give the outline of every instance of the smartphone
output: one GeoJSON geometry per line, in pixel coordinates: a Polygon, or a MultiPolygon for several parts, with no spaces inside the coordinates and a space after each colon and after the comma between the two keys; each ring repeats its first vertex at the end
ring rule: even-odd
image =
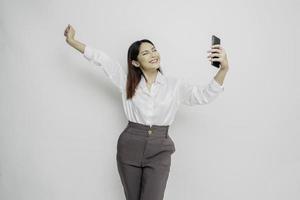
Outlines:
{"type": "MultiPolygon", "coordinates": [[[[221,41],[220,38],[216,37],[218,36],[212,35],[212,45],[219,44],[220,44],[221,41]]],[[[211,64],[212,65],[215,67],[219,68],[220,66],[220,62],[218,61],[212,61],[211,64]]],[[[217,57],[213,57],[211,58],[215,58],[217,57]]]]}

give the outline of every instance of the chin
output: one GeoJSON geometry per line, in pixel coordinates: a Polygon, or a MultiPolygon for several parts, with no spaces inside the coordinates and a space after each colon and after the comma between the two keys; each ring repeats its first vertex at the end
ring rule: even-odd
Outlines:
{"type": "Polygon", "coordinates": [[[147,69],[149,70],[156,69],[160,68],[160,64],[153,66],[149,66],[147,69]]]}
{"type": "Polygon", "coordinates": [[[160,67],[160,65],[158,65],[153,68],[154,69],[159,69],[160,67]]]}

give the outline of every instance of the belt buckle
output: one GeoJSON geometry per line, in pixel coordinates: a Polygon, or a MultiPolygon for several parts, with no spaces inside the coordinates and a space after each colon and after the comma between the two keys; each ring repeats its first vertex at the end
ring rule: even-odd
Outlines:
{"type": "Polygon", "coordinates": [[[151,127],[148,131],[148,133],[149,135],[153,133],[152,132],[151,127]]]}

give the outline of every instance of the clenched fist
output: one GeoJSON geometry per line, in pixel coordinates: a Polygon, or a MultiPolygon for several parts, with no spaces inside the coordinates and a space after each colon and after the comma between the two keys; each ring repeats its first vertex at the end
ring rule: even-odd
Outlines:
{"type": "Polygon", "coordinates": [[[69,42],[70,40],[74,40],[75,32],[74,28],[69,24],[65,30],[64,32],[64,36],[66,36],[66,42],[69,42]]]}

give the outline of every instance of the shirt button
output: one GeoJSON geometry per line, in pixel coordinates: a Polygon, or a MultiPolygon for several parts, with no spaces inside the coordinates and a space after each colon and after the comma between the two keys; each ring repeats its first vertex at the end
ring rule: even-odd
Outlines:
{"type": "Polygon", "coordinates": [[[148,130],[148,133],[151,134],[152,132],[152,130],[148,130]]]}

